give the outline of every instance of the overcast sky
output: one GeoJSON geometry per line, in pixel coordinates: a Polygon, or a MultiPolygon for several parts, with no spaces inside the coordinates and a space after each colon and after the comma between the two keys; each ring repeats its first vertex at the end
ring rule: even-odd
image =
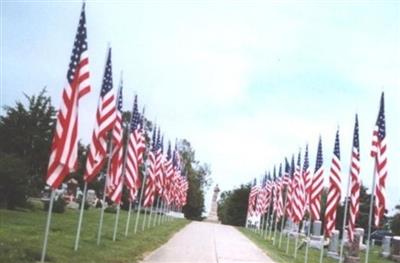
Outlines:
{"type": "MultiPolygon", "coordinates": [[[[350,4],[346,1],[306,1],[298,2],[232,1],[112,1],[94,2],[88,1],[87,8],[88,45],[93,92],[81,101],[79,135],[86,144],[92,131],[108,42],[113,48],[114,85],[118,84],[120,71],[124,70],[124,110],[131,110],[134,92],[138,93],[140,106],[145,105],[148,119],[157,121],[166,137],[174,141],[176,137],[188,139],[192,144],[198,160],[210,164],[213,180],[224,191],[260,176],[309,143],[310,165],[314,170],[318,136],[322,135],[326,183],[328,178],[336,129],[340,127],[343,190],[347,184],[355,112],[359,113],[361,154],[361,177],[364,184],[370,189],[374,163],[369,155],[373,127],[377,116],[380,93],[385,90],[386,104],[388,152],[388,171],[387,190],[390,213],[400,201],[398,192],[400,171],[399,153],[400,145],[400,103],[400,3],[393,1],[356,1],[350,4]]],[[[1,105],[11,105],[22,97],[22,93],[35,94],[45,86],[58,109],[82,2],[2,2],[1,25],[1,105]]],[[[207,193],[207,207],[212,195],[207,193]]]]}

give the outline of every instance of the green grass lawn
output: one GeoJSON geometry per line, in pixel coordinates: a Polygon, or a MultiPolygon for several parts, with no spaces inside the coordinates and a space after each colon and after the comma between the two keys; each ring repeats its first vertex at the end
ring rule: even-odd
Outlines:
{"type": "MultiPolygon", "coordinates": [[[[184,219],[177,219],[152,228],[141,231],[141,220],[138,234],[133,233],[136,214],[132,213],[130,228],[128,237],[123,236],[128,212],[121,210],[117,240],[113,243],[112,238],[115,219],[115,214],[105,213],[102,238],[100,246],[96,246],[96,238],[101,209],[91,209],[85,211],[81,235],[80,248],[76,253],[73,249],[74,245],[79,212],[74,210],[68,210],[63,214],[53,213],[51,228],[46,259],[51,262],[111,262],[115,263],[130,262],[135,262],[141,259],[145,253],[155,249],[167,241],[173,234],[190,222],[184,219]]],[[[27,211],[13,211],[0,209],[0,262],[34,262],[40,259],[47,213],[43,210],[27,211]]]]}
{"type": "MultiPolygon", "coordinates": [[[[238,227],[238,229],[264,251],[268,255],[276,262],[280,262],[284,263],[289,262],[300,263],[304,263],[305,247],[298,250],[296,259],[293,257],[295,240],[296,239],[292,238],[289,243],[289,252],[290,253],[286,254],[286,249],[287,239],[283,236],[282,241],[281,248],[278,248],[279,234],[277,231],[277,241],[275,246],[273,246],[273,241],[268,239],[264,240],[259,234],[252,231],[248,229],[242,227],[238,227]]],[[[386,263],[393,262],[379,256],[380,247],[375,247],[370,251],[369,260],[370,263],[386,263]]],[[[309,250],[308,263],[319,263],[320,255],[320,250],[311,248],[309,250]]],[[[337,263],[339,261],[328,257],[326,255],[323,259],[323,262],[333,263],[337,263]]],[[[365,257],[364,259],[365,254],[361,253],[360,262],[364,263],[365,257]]]]}

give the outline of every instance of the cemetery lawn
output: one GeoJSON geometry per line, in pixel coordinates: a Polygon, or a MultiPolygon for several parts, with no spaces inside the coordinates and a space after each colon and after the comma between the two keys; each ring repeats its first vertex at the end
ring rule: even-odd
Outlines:
{"type": "MultiPolygon", "coordinates": [[[[284,236],[282,239],[281,248],[278,248],[279,238],[279,232],[276,233],[277,241],[275,246],[273,246],[273,241],[268,239],[264,240],[259,234],[252,231],[248,229],[241,227],[236,228],[241,232],[257,245],[261,249],[276,262],[279,263],[293,262],[294,263],[304,263],[305,246],[301,249],[298,250],[296,259],[293,257],[295,240],[292,238],[289,244],[289,255],[286,254],[286,248],[287,240],[284,236]]],[[[369,263],[391,263],[394,262],[389,260],[379,256],[380,247],[376,246],[370,250],[369,263]]],[[[309,250],[308,263],[319,263],[320,254],[320,250],[311,248],[309,250]]],[[[336,263],[339,261],[333,259],[326,256],[326,250],[324,259],[323,257],[323,262],[332,263],[336,263]]],[[[365,258],[364,257],[365,254],[362,251],[360,257],[360,262],[364,262],[365,258]]],[[[273,231],[272,234],[273,237],[273,231]]]]}
{"type": "MultiPolygon", "coordinates": [[[[82,227],[80,247],[76,253],[73,249],[74,245],[79,212],[67,209],[64,214],[53,213],[50,235],[49,235],[46,261],[53,262],[111,262],[115,263],[136,262],[142,258],[144,254],[155,249],[164,243],[176,232],[191,221],[183,219],[176,219],[155,227],[141,231],[141,223],[144,215],[141,215],[137,234],[134,234],[134,226],[136,214],[132,212],[129,234],[127,239],[124,235],[127,216],[127,211],[121,210],[117,238],[116,242],[112,241],[113,230],[115,219],[115,214],[105,213],[102,238],[100,246],[95,245],[100,214],[100,209],[91,208],[85,211],[82,227]]],[[[0,209],[0,262],[36,262],[40,261],[47,212],[38,207],[33,211],[13,211],[0,209]]]]}

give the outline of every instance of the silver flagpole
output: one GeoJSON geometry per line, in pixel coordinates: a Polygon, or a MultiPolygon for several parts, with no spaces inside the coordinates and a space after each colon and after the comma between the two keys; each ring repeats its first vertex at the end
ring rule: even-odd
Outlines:
{"type": "Polygon", "coordinates": [[[300,224],[299,222],[297,229],[297,233],[295,241],[295,247],[294,254],[294,258],[297,258],[298,242],[300,231],[300,224]]]}
{"type": "Polygon", "coordinates": [[[161,225],[162,218],[163,212],[163,202],[161,198],[160,204],[160,208],[159,213],[160,213],[158,218],[157,225],[161,225]]]}
{"type": "Polygon", "coordinates": [[[129,203],[129,207],[127,219],[125,230],[125,237],[129,236],[128,235],[130,220],[132,207],[132,203],[131,200],[129,203]]]}
{"type": "Polygon", "coordinates": [[[118,228],[118,224],[120,212],[120,205],[119,203],[117,207],[117,211],[116,215],[114,228],[113,235],[113,241],[117,240],[116,239],[117,230],[118,228]]]}
{"type": "Polygon", "coordinates": [[[276,215],[275,222],[275,226],[273,240],[273,244],[275,247],[276,241],[276,234],[278,223],[278,219],[276,215]]]}
{"type": "Polygon", "coordinates": [[[287,201],[288,195],[287,197],[288,191],[288,186],[286,186],[284,206],[283,215],[281,223],[281,228],[279,240],[278,248],[281,248],[282,238],[283,234],[284,224],[286,212],[287,201]]]}
{"type": "Polygon", "coordinates": [[[308,227],[306,241],[307,241],[306,246],[305,257],[305,261],[303,262],[308,263],[308,259],[309,245],[311,238],[310,240],[311,224],[311,214],[310,212],[308,223],[308,227]]]}
{"type": "Polygon", "coordinates": [[[54,201],[55,193],[55,192],[52,188],[50,196],[49,208],[48,212],[46,225],[45,230],[44,240],[41,257],[41,263],[45,262],[46,250],[47,250],[48,238],[51,221],[52,211],[54,201]]]}
{"type": "Polygon", "coordinates": [[[83,194],[81,202],[81,205],[79,219],[78,224],[76,237],[74,249],[76,251],[78,250],[79,244],[80,235],[82,222],[84,210],[85,203],[86,199],[87,187],[87,182],[85,181],[84,185],[83,194]]]}
{"type": "Polygon", "coordinates": [[[262,214],[260,222],[259,231],[258,231],[260,235],[261,237],[262,235],[262,227],[264,223],[265,218],[265,214],[262,214]]]}
{"type": "Polygon", "coordinates": [[[140,195],[139,200],[137,211],[135,223],[134,233],[136,234],[137,232],[138,224],[141,211],[141,205],[144,192],[145,183],[146,177],[146,167],[145,167],[142,180],[142,184],[141,191],[140,195]]]}
{"type": "Polygon", "coordinates": [[[369,216],[368,231],[366,251],[365,258],[365,263],[368,263],[369,254],[370,246],[370,239],[371,231],[372,219],[374,200],[374,195],[376,184],[376,159],[375,161],[372,184],[371,195],[370,205],[369,216]]]}
{"type": "Polygon", "coordinates": [[[265,226],[264,236],[264,240],[266,240],[269,226],[271,222],[270,221],[270,213],[271,207],[272,197],[271,199],[268,206],[267,218],[265,226]]]}
{"type": "Polygon", "coordinates": [[[151,204],[150,209],[148,221],[148,223],[147,227],[150,228],[151,226],[151,222],[153,210],[153,204],[151,204]]]}
{"type": "Polygon", "coordinates": [[[144,220],[143,218],[142,225],[142,231],[146,230],[145,229],[146,224],[146,220],[148,209],[148,207],[145,207],[144,220]]]}
{"type": "Polygon", "coordinates": [[[271,216],[272,218],[270,223],[269,230],[268,238],[271,240],[272,238],[272,228],[274,223],[275,215],[276,213],[273,212],[271,216]]]}
{"type": "Polygon", "coordinates": [[[153,226],[156,226],[157,224],[158,219],[159,215],[160,205],[160,201],[161,197],[159,196],[157,200],[156,206],[154,219],[153,226]]]}
{"type": "MultiPolygon", "coordinates": [[[[351,170],[352,168],[350,166],[350,174],[348,177],[348,182],[346,196],[344,202],[345,200],[345,207],[343,220],[342,233],[342,238],[341,242],[340,251],[339,263],[341,263],[343,259],[344,242],[345,232],[345,228],[347,219],[348,207],[348,201],[350,197],[350,184],[351,170]]],[[[351,165],[351,160],[350,163],[351,165]]]]}
{"type": "Polygon", "coordinates": [[[110,167],[111,159],[111,155],[113,147],[113,145],[114,144],[110,143],[108,158],[107,168],[105,176],[105,181],[103,194],[101,211],[100,218],[99,226],[98,230],[97,239],[97,245],[100,245],[102,230],[104,215],[105,206],[106,194],[106,190],[108,182],[108,179],[109,175],[108,175],[110,167]]]}
{"type": "Polygon", "coordinates": [[[288,233],[286,247],[286,254],[290,253],[289,252],[290,237],[290,230],[288,233]]]}
{"type": "Polygon", "coordinates": [[[323,262],[324,250],[324,240],[325,236],[324,235],[325,231],[323,229],[322,233],[321,246],[320,254],[320,258],[319,263],[322,263],[323,262]]]}

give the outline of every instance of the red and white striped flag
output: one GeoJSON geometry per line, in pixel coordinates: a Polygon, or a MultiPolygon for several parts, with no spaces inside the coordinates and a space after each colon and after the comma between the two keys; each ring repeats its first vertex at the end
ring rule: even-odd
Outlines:
{"type": "Polygon", "coordinates": [[[141,182],[139,174],[139,167],[143,160],[143,154],[145,150],[145,140],[143,132],[143,122],[141,125],[141,117],[138,110],[137,96],[135,95],[131,121],[126,155],[125,182],[129,190],[130,200],[132,202],[136,200],[137,195],[138,191],[141,186],[141,182]]]}
{"type": "Polygon", "coordinates": [[[293,222],[297,224],[298,223],[302,220],[303,210],[303,201],[305,197],[303,176],[301,174],[301,154],[299,151],[298,159],[295,168],[294,175],[294,179],[293,179],[295,182],[292,189],[293,193],[292,206],[293,218],[293,222]]]}
{"type": "Polygon", "coordinates": [[[340,154],[339,133],[339,129],[336,134],[335,141],[333,158],[332,159],[332,163],[330,171],[329,186],[329,190],[327,199],[325,215],[325,236],[330,237],[333,230],[335,229],[337,208],[339,204],[341,195],[341,167],[340,154]]]}
{"type": "Polygon", "coordinates": [[[157,149],[155,153],[156,161],[155,168],[156,174],[155,185],[156,193],[157,193],[159,197],[161,197],[163,193],[164,181],[163,164],[164,160],[163,155],[163,139],[160,134],[160,129],[158,129],[157,138],[157,149]]]}
{"type": "Polygon", "coordinates": [[[375,128],[373,132],[371,155],[375,161],[376,180],[376,184],[374,192],[375,196],[375,203],[374,218],[375,226],[378,227],[381,219],[385,213],[386,205],[386,197],[385,190],[387,174],[387,159],[386,152],[387,148],[386,141],[386,126],[385,122],[384,101],[384,93],[382,92],[379,112],[375,128]]]}
{"type": "Polygon", "coordinates": [[[148,176],[147,176],[145,189],[144,196],[144,201],[143,206],[146,207],[150,207],[153,205],[155,197],[155,193],[156,173],[156,156],[157,146],[156,127],[153,128],[152,144],[152,148],[149,152],[148,157],[149,164],[147,168],[147,170],[148,176]]]}
{"type": "Polygon", "coordinates": [[[321,208],[321,196],[323,189],[323,180],[324,182],[323,173],[323,165],[322,142],[321,137],[319,138],[318,147],[316,161],[315,169],[312,181],[310,199],[310,211],[311,219],[314,220],[320,220],[321,208]]]}
{"type": "Polygon", "coordinates": [[[123,131],[122,108],[122,79],[121,84],[119,88],[117,105],[116,116],[116,120],[114,123],[112,134],[113,151],[111,157],[109,176],[110,180],[108,180],[108,195],[111,200],[116,204],[120,204],[122,195],[123,181],[124,181],[123,174],[123,131]]]}
{"type": "Polygon", "coordinates": [[[350,177],[350,206],[348,227],[349,239],[351,242],[354,239],[355,223],[359,213],[359,200],[361,183],[359,175],[360,175],[360,155],[359,136],[359,132],[358,117],[356,114],[355,120],[355,124],[353,138],[352,154],[351,158],[350,177]]]}
{"type": "Polygon", "coordinates": [[[249,195],[248,202],[248,214],[251,216],[256,215],[256,209],[257,197],[259,190],[258,185],[257,187],[256,179],[254,179],[249,195]]]}
{"type": "Polygon", "coordinates": [[[292,220],[294,223],[293,210],[292,208],[295,197],[294,198],[295,192],[294,194],[295,185],[294,172],[295,168],[294,155],[292,157],[289,175],[289,182],[287,190],[287,198],[286,203],[285,212],[288,218],[292,220]]]}
{"type": "Polygon", "coordinates": [[[303,201],[303,206],[302,219],[304,216],[306,211],[310,211],[310,199],[312,180],[312,175],[310,170],[308,154],[308,145],[306,145],[304,162],[302,176],[303,176],[304,186],[304,191],[305,195],[302,201],[303,201]]]}
{"type": "Polygon", "coordinates": [[[96,113],[96,120],[89,152],[88,153],[86,165],[86,170],[84,175],[84,179],[86,182],[90,182],[97,176],[104,164],[107,156],[107,142],[109,131],[111,131],[114,126],[116,118],[116,101],[113,87],[111,55],[111,48],[109,48],[107,58],[100,95],[97,112],[96,113]]]}
{"type": "Polygon", "coordinates": [[[284,215],[283,204],[283,199],[282,195],[283,189],[283,184],[284,178],[282,175],[282,166],[280,163],[279,170],[279,177],[277,178],[275,199],[276,199],[276,220],[278,220],[284,215]]]}
{"type": "Polygon", "coordinates": [[[78,115],[79,101],[82,97],[90,92],[91,88],[89,82],[89,73],[88,64],[89,64],[88,53],[87,36],[85,10],[85,4],[83,4],[80,16],[79,22],[67,75],[67,82],[63,90],[61,107],[57,115],[57,121],[52,143],[47,174],[46,183],[53,189],[57,189],[67,175],[77,169],[77,159],[78,151],[77,147],[78,137],[78,115]]]}
{"type": "Polygon", "coordinates": [[[167,153],[165,161],[163,165],[163,169],[165,178],[164,193],[163,198],[167,205],[170,205],[171,201],[171,197],[172,193],[171,194],[172,186],[173,174],[174,174],[172,154],[171,148],[171,144],[169,141],[168,146],[167,153]]]}

